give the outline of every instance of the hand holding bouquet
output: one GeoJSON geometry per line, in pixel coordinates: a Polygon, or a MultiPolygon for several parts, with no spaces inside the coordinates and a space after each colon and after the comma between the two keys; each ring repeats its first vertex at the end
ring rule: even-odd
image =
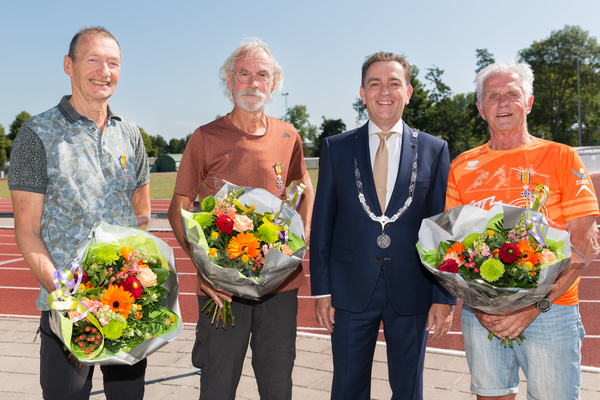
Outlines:
{"type": "Polygon", "coordinates": [[[570,246],[569,235],[566,231],[550,227],[545,217],[537,212],[521,208],[498,204],[488,211],[469,205],[458,207],[423,221],[419,234],[418,251],[424,266],[433,273],[443,286],[470,306],[492,314],[510,313],[535,303],[550,291],[556,278],[570,263],[570,246]]]}
{"type": "MultiPolygon", "coordinates": [[[[182,210],[182,219],[186,238],[191,247],[192,259],[201,274],[216,288],[247,299],[257,299],[271,291],[288,277],[299,265],[306,251],[303,223],[298,213],[290,206],[265,190],[261,189],[239,187],[223,181],[221,190],[214,196],[205,196],[201,204],[202,213],[192,213],[182,210]]],[[[234,326],[234,320],[229,303],[224,301],[224,309],[219,309],[211,298],[203,309],[215,321],[222,320],[225,329],[228,321],[234,326]]],[[[298,204],[300,193],[295,192],[292,196],[292,204],[298,204]]]]}
{"type": "Polygon", "coordinates": [[[134,228],[126,228],[100,223],[93,230],[91,236],[80,244],[77,255],[69,270],[60,270],[55,273],[55,285],[57,289],[47,298],[54,310],[51,321],[53,329],[79,361],[97,364],[133,364],[177,337],[182,329],[181,319],[177,300],[178,286],[172,250],[158,238],[134,228]]]}

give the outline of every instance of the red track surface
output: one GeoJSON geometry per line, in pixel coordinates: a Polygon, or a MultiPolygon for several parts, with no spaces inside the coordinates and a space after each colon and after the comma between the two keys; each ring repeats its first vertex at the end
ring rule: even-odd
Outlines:
{"type": "MultiPolygon", "coordinates": [[[[1,229],[0,234],[0,316],[31,317],[39,316],[35,303],[39,289],[38,283],[26,265],[15,243],[13,229],[1,229]]],[[[595,367],[600,367],[600,290],[600,259],[597,259],[584,271],[580,285],[580,311],[586,331],[586,337],[583,342],[583,365],[595,367]]],[[[156,236],[164,240],[174,249],[180,285],[180,305],[184,323],[194,325],[198,317],[198,307],[195,292],[195,268],[178,244],[171,232],[155,232],[156,236]]],[[[329,334],[324,329],[317,326],[314,314],[314,301],[310,295],[310,284],[299,289],[298,331],[316,334],[329,334]]],[[[460,328],[460,306],[455,308],[454,319],[450,333],[440,340],[430,342],[428,346],[453,350],[464,350],[460,328]]],[[[152,200],[152,212],[167,212],[170,200],[152,200]]],[[[0,212],[12,212],[12,206],[9,199],[0,199],[0,212]]],[[[309,282],[308,252],[302,265],[309,282]]],[[[592,177],[596,188],[600,188],[600,174],[592,177]]],[[[384,341],[382,330],[378,339],[384,341]]]]}

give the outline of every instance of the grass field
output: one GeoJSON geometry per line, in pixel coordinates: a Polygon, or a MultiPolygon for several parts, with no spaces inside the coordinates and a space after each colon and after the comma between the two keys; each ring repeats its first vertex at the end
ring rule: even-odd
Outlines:
{"type": "MultiPolygon", "coordinates": [[[[172,172],[173,173],[155,173],[151,174],[150,191],[150,199],[172,199],[176,177],[176,173],[172,172]]],[[[10,192],[9,192],[6,180],[0,180],[0,198],[10,198],[10,192]]],[[[316,189],[318,174],[318,170],[312,169],[308,171],[314,188],[316,189]]]]}

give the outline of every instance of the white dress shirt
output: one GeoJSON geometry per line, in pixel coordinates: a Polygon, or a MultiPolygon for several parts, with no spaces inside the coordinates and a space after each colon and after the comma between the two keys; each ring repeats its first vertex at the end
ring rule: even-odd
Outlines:
{"type": "MultiPolygon", "coordinates": [[[[403,121],[399,120],[393,128],[389,132],[397,132],[387,140],[388,148],[388,172],[386,190],[386,208],[390,200],[397,177],[399,166],[402,143],[403,125],[403,121]]],[[[373,168],[376,153],[380,143],[380,139],[377,133],[383,131],[369,119],[368,125],[369,139],[369,147],[371,166],[373,168]]],[[[320,295],[314,296],[315,299],[327,297],[331,297],[331,294],[320,295]]]]}

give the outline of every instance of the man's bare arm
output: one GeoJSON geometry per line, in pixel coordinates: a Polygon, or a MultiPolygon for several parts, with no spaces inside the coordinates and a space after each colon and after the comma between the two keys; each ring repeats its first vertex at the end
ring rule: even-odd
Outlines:
{"type": "Polygon", "coordinates": [[[314,189],[309,175],[307,170],[302,178],[298,181],[294,181],[294,185],[304,184],[306,186],[302,194],[301,201],[297,209],[304,223],[305,227],[305,231],[307,242],[308,242],[310,235],[310,230],[312,214],[314,199],[314,189]]]}
{"type": "Polygon", "coordinates": [[[140,227],[147,225],[150,219],[151,209],[150,199],[149,194],[149,184],[136,188],[132,197],[132,205],[140,227]]]}
{"type": "Polygon", "coordinates": [[[43,211],[44,201],[45,195],[26,191],[12,190],[11,195],[14,215],[15,237],[16,243],[24,258],[28,266],[42,285],[50,292],[54,291],[53,276],[55,268],[50,254],[41,236],[41,219],[43,211]]]}

